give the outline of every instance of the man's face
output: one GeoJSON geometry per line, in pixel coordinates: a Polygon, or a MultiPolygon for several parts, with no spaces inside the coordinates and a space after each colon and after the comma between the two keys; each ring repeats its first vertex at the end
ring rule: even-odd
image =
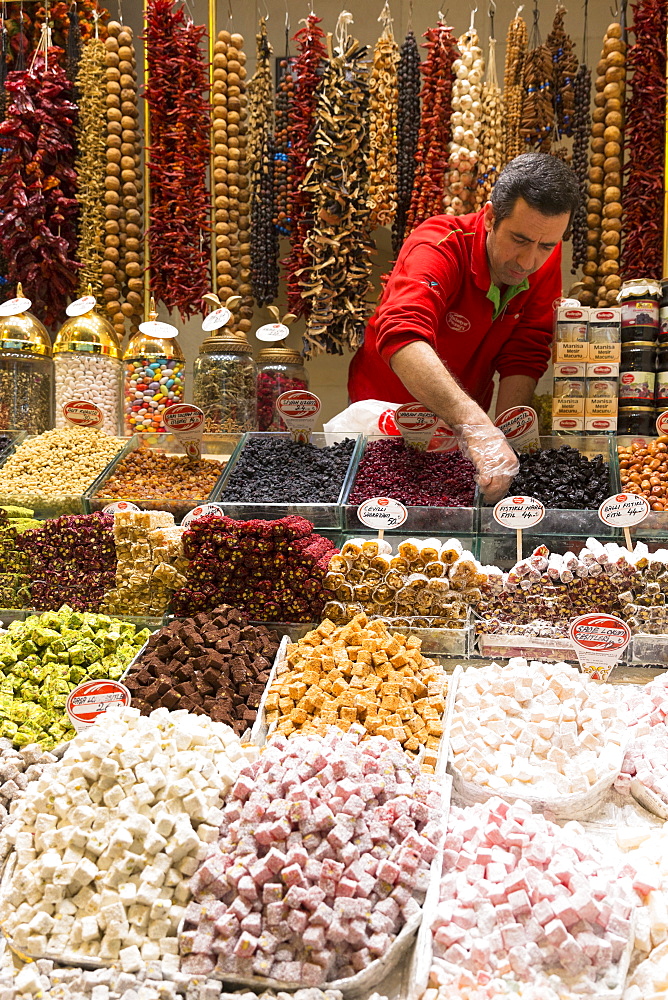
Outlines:
{"type": "Polygon", "coordinates": [[[511,215],[505,218],[495,227],[495,215],[491,201],[486,204],[484,210],[484,222],[487,233],[486,247],[492,281],[498,285],[516,286],[541,267],[564,236],[569,222],[569,213],[552,216],[544,215],[530,206],[521,196],[516,202],[511,215]]]}

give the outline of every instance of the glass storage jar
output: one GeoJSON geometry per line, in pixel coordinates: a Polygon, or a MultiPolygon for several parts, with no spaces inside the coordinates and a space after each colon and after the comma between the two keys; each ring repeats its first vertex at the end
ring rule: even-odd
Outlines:
{"type": "MultiPolygon", "coordinates": [[[[4,429],[22,429],[32,435],[41,433],[52,428],[52,395],[53,372],[52,349],[49,334],[41,322],[29,312],[23,312],[0,318],[0,426],[4,429]]],[[[17,291],[17,298],[23,297],[20,287],[17,291]]]]}
{"type": "Polygon", "coordinates": [[[285,431],[286,427],[281,417],[276,413],[275,406],[276,399],[284,392],[295,389],[309,390],[309,382],[302,356],[298,351],[286,348],[274,347],[262,349],[257,356],[257,393],[258,423],[260,431],[285,431]]]}
{"type": "Polygon", "coordinates": [[[150,336],[140,330],[131,339],[123,355],[124,371],[124,425],[126,434],[143,433],[165,433],[165,428],[161,421],[164,413],[170,406],[183,401],[185,377],[185,358],[179,345],[173,337],[150,336]]]}
{"type": "Polygon", "coordinates": [[[256,367],[252,357],[251,347],[244,335],[226,332],[210,337],[201,344],[199,354],[194,363],[194,378],[193,403],[203,410],[205,418],[204,431],[208,433],[244,432],[256,429],[256,367]]]}
{"type": "Polygon", "coordinates": [[[104,418],[101,429],[110,436],[118,434],[120,417],[122,353],[119,341],[111,324],[93,309],[86,313],[68,318],[59,331],[53,346],[55,395],[55,428],[69,426],[61,409],[66,402],[74,400],[86,400],[99,406],[104,418]]]}
{"type": "Polygon", "coordinates": [[[623,344],[628,342],[651,341],[656,342],[659,333],[660,315],[660,301],[663,295],[660,282],[649,279],[635,279],[623,283],[618,297],[621,307],[621,339],[623,344]]]}

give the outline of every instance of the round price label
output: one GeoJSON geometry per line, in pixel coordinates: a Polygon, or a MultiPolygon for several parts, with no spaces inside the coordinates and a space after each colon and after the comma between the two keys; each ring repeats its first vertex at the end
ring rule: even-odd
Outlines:
{"type": "Polygon", "coordinates": [[[94,296],[90,295],[86,295],[75,300],[66,307],[66,314],[70,317],[75,317],[83,315],[95,308],[96,304],[96,300],[94,296]]]}
{"type": "Polygon", "coordinates": [[[316,417],[321,407],[321,401],[316,395],[306,390],[296,389],[282,393],[276,400],[276,408],[282,417],[294,420],[305,420],[316,417]]]}
{"type": "Polygon", "coordinates": [[[114,514],[119,512],[138,511],[141,509],[137,505],[129,501],[116,501],[106,506],[102,509],[102,513],[114,514]]]}
{"type": "Polygon", "coordinates": [[[607,499],[600,505],[598,513],[599,517],[605,524],[624,528],[633,526],[644,520],[650,512],[650,504],[645,497],[631,493],[621,493],[607,499]]]}
{"type": "Polygon", "coordinates": [[[157,339],[169,339],[178,336],[178,329],[170,324],[155,320],[150,320],[140,324],[138,330],[146,336],[157,339]]]}
{"type": "Polygon", "coordinates": [[[213,516],[221,518],[224,516],[223,509],[218,505],[214,503],[206,503],[195,508],[186,514],[182,520],[181,527],[185,528],[194,520],[208,516],[213,516]]]}
{"type": "Polygon", "coordinates": [[[204,413],[200,408],[188,403],[177,403],[169,407],[165,410],[162,420],[164,426],[169,430],[175,433],[189,432],[196,430],[202,426],[204,422],[204,413]]]}
{"type": "Polygon", "coordinates": [[[95,723],[96,719],[112,705],[130,705],[131,699],[130,691],[118,681],[104,679],[85,681],[70,692],[66,701],[66,711],[74,727],[78,732],[95,723]]]}
{"type": "Polygon", "coordinates": [[[431,452],[447,452],[457,449],[457,441],[453,430],[445,425],[437,426],[429,443],[427,450],[431,452]]]}
{"type": "Polygon", "coordinates": [[[493,516],[496,522],[504,526],[517,530],[524,529],[538,524],[545,515],[545,508],[542,502],[532,497],[520,495],[520,496],[507,497],[496,504],[493,510],[493,516]]]}
{"type": "Polygon", "coordinates": [[[536,412],[533,408],[526,406],[516,406],[503,411],[496,419],[495,426],[499,428],[510,441],[526,436],[538,430],[538,417],[536,412]]]}
{"type": "Polygon", "coordinates": [[[441,421],[439,417],[422,404],[416,402],[403,404],[397,408],[394,414],[395,423],[401,432],[424,432],[429,439],[434,430],[441,421]]]}
{"type": "Polygon", "coordinates": [[[378,418],[377,424],[379,433],[388,436],[399,436],[400,433],[395,420],[395,408],[388,408],[382,412],[378,418]]]}
{"type": "Polygon", "coordinates": [[[84,400],[73,400],[65,403],[62,408],[63,415],[68,422],[75,426],[89,428],[93,428],[101,426],[104,420],[103,414],[100,408],[94,403],[84,400]]]}
{"type": "Polygon", "coordinates": [[[626,622],[616,616],[599,613],[589,613],[572,620],[569,627],[569,637],[576,647],[588,653],[595,652],[614,652],[621,654],[628,644],[631,638],[631,631],[626,622]]]}
{"type": "Polygon", "coordinates": [[[276,342],[286,338],[289,334],[289,328],[284,324],[280,323],[264,324],[257,330],[255,335],[258,340],[265,342],[276,342]]]}
{"type": "Polygon", "coordinates": [[[400,502],[388,497],[376,497],[367,500],[360,504],[357,510],[358,519],[367,527],[376,530],[390,530],[400,527],[406,520],[408,516],[408,509],[400,502]]]}
{"type": "Polygon", "coordinates": [[[20,314],[29,310],[32,304],[31,300],[25,297],[15,297],[0,304],[0,317],[9,317],[20,314]]]}
{"type": "Polygon", "coordinates": [[[656,421],[656,426],[657,434],[660,436],[668,434],[668,410],[667,410],[660,414],[656,421]]]}
{"type": "Polygon", "coordinates": [[[214,310],[205,317],[202,322],[202,328],[206,333],[223,327],[228,323],[232,315],[229,309],[225,307],[221,307],[214,310]]]}

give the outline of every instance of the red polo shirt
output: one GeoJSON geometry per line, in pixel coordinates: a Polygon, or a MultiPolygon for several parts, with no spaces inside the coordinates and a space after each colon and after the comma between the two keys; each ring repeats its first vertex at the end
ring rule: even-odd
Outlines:
{"type": "Polygon", "coordinates": [[[499,290],[491,281],[486,250],[486,233],[481,212],[462,216],[437,215],[418,226],[403,245],[378,307],[367,327],[363,346],[358,349],[350,365],[348,388],[351,402],[371,398],[401,403],[414,399],[388,365],[395,351],[418,339],[429,343],[464,388],[486,411],[492,399],[494,372],[503,377],[520,373],[539,379],[548,366],[552,336],[553,303],[561,293],[561,245],[557,246],[546,262],[521,285],[499,290]]]}

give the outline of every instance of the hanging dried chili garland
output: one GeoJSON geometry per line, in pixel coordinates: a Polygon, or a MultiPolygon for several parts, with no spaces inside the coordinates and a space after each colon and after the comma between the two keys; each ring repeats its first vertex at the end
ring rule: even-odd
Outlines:
{"type": "Polygon", "coordinates": [[[663,244],[663,180],[665,129],[666,26],[668,11],[664,0],[642,0],[633,6],[635,44],[628,50],[628,67],[634,71],[631,80],[631,96],[627,106],[624,149],[627,157],[623,202],[623,217],[624,246],[621,259],[621,269],[626,279],[645,277],[661,278],[663,274],[662,248],[663,244]]]}
{"type": "Polygon", "coordinates": [[[209,200],[207,181],[210,153],[211,108],[205,96],[209,89],[208,74],[202,52],[202,43],[206,29],[187,20],[183,8],[173,11],[173,0],[148,0],[146,35],[148,73],[145,94],[150,113],[150,145],[147,151],[151,190],[149,217],[150,282],[153,295],[170,309],[178,309],[183,319],[202,311],[202,297],[210,288],[209,263],[209,200]]]}
{"type": "Polygon", "coordinates": [[[303,187],[313,146],[313,134],[315,126],[315,112],[326,62],[325,36],[319,25],[321,20],[311,13],[307,18],[305,27],[296,33],[293,39],[297,44],[298,52],[293,69],[295,81],[294,98],[289,107],[289,130],[290,140],[288,180],[288,209],[290,240],[290,254],[281,262],[286,271],[287,301],[289,311],[297,316],[308,315],[310,308],[310,301],[303,298],[299,277],[300,270],[310,264],[310,257],[304,249],[305,240],[314,222],[313,195],[303,187]]]}
{"type": "Polygon", "coordinates": [[[371,254],[376,250],[370,235],[366,164],[368,134],[365,127],[368,105],[368,67],[365,48],[346,33],[350,15],[340,15],[337,31],[338,46],[326,69],[316,110],[316,127],[312,157],[304,185],[313,197],[316,221],[304,244],[304,250],[309,256],[309,263],[298,275],[303,297],[312,303],[304,340],[305,354],[342,353],[344,347],[354,349],[362,343],[370,309],[367,298],[371,288],[371,254]]]}
{"type": "Polygon", "coordinates": [[[453,82],[451,127],[453,136],[449,146],[449,169],[445,179],[446,191],[443,202],[446,214],[464,214],[472,210],[474,206],[481,134],[482,90],[485,70],[483,54],[472,16],[470,29],[458,39],[459,58],[453,63],[455,78],[453,82]]]}
{"type": "Polygon", "coordinates": [[[524,69],[527,51],[528,35],[526,23],[518,12],[509,26],[507,35],[504,80],[504,102],[506,118],[506,147],[505,158],[507,163],[525,150],[525,143],[520,133],[522,117],[522,109],[524,94],[524,69]]]}
{"type": "Polygon", "coordinates": [[[369,77],[369,137],[367,162],[368,180],[368,191],[371,229],[391,225],[396,211],[397,177],[397,136],[399,47],[395,41],[389,7],[387,2],[378,20],[383,22],[383,30],[374,48],[372,66],[369,77]]]}
{"type": "Polygon", "coordinates": [[[51,49],[45,54],[42,50],[36,53],[30,70],[10,72],[5,83],[9,98],[7,117],[0,125],[0,142],[7,151],[0,162],[0,241],[7,259],[8,277],[11,287],[21,280],[26,295],[33,301],[33,311],[48,327],[60,322],[68,299],[76,289],[78,266],[75,260],[77,213],[75,159],[77,108],[69,99],[70,83],[57,61],[57,52],[51,49]]]}
{"type": "Polygon", "coordinates": [[[458,49],[450,27],[439,21],[437,27],[428,29],[424,36],[427,40],[424,46],[428,51],[427,59],[422,65],[423,83],[421,95],[421,116],[414,183],[406,228],[410,233],[418,224],[431,216],[442,212],[445,174],[447,169],[448,151],[451,135],[453,64],[458,55],[458,49]]]}
{"type": "Polygon", "coordinates": [[[496,62],[496,39],[490,35],[487,64],[487,73],[482,92],[480,147],[478,163],[478,177],[474,208],[481,208],[488,200],[497,177],[505,162],[505,154],[504,129],[505,125],[504,104],[498,80],[496,62]]]}
{"type": "Polygon", "coordinates": [[[75,82],[79,100],[79,118],[77,132],[78,151],[75,166],[77,177],[77,199],[80,205],[79,240],[77,258],[81,266],[79,274],[79,294],[84,295],[89,283],[96,298],[103,294],[102,263],[104,259],[105,201],[107,170],[106,75],[107,71],[105,42],[93,38],[83,49],[75,82]]]}
{"type": "Polygon", "coordinates": [[[397,205],[392,233],[392,245],[394,256],[398,255],[403,243],[415,176],[415,160],[420,128],[420,55],[414,32],[409,30],[401,47],[398,70],[397,147],[397,205]]]}
{"type": "Polygon", "coordinates": [[[268,40],[265,17],[259,21],[259,30],[256,36],[256,70],[248,84],[248,132],[247,153],[250,185],[251,235],[251,284],[255,301],[260,306],[273,301],[278,292],[278,240],[273,223],[274,216],[273,107],[273,85],[271,67],[272,48],[268,40]]]}

